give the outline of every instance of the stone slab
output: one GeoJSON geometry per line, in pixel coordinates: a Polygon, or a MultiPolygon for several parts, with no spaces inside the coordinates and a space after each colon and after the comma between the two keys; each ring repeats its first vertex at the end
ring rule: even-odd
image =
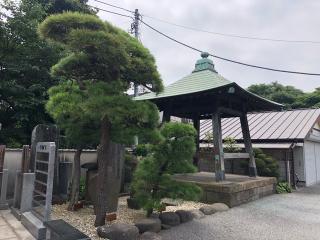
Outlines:
{"type": "Polygon", "coordinates": [[[28,231],[38,240],[45,240],[46,238],[46,229],[42,222],[35,216],[30,212],[26,212],[21,215],[21,222],[23,226],[25,226],[28,231]]]}
{"type": "Polygon", "coordinates": [[[47,228],[50,237],[48,238],[51,240],[90,240],[90,238],[86,235],[63,220],[59,219],[57,220],[53,220],[45,222],[44,224],[47,228]]]}
{"type": "Polygon", "coordinates": [[[186,174],[178,174],[173,177],[178,181],[185,182],[194,183],[200,186],[203,190],[203,195],[202,200],[203,202],[213,204],[211,203],[221,202],[227,204],[230,208],[250,201],[256,200],[265,196],[275,193],[276,178],[268,177],[251,177],[239,175],[230,174],[226,174],[226,180],[224,181],[216,182],[214,173],[204,172],[198,172],[200,173],[186,174]]]}
{"type": "Polygon", "coordinates": [[[20,186],[15,188],[14,202],[13,206],[11,208],[11,212],[19,221],[21,218],[21,214],[25,212],[30,211],[32,207],[32,195],[34,187],[35,174],[33,173],[25,173],[17,172],[16,180],[16,184],[17,182],[20,186]]]}

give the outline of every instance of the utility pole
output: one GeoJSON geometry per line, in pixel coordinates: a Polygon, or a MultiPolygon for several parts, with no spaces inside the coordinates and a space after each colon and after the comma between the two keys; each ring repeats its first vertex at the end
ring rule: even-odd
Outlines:
{"type": "MultiPolygon", "coordinates": [[[[134,34],[135,38],[139,40],[139,25],[140,15],[138,9],[135,9],[134,16],[134,21],[131,27],[132,30],[131,30],[134,34]]],[[[139,87],[137,83],[135,83],[134,86],[134,95],[135,97],[138,96],[139,92],[137,91],[139,91],[139,87]]]]}
{"type": "MultiPolygon", "coordinates": [[[[135,38],[139,41],[139,25],[140,15],[138,9],[135,9],[134,16],[134,21],[131,26],[131,32],[134,33],[135,38]]],[[[134,97],[138,96],[139,94],[139,85],[136,83],[134,83],[134,97]]],[[[134,136],[134,146],[137,146],[139,141],[138,138],[138,136],[134,136]]]]}

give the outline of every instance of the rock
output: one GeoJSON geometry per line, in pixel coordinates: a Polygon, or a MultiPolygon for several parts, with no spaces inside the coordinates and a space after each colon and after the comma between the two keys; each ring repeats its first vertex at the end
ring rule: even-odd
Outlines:
{"type": "Polygon", "coordinates": [[[191,212],[190,211],[182,210],[178,210],[175,212],[180,218],[180,222],[183,223],[191,221],[193,218],[193,216],[191,212]]]}
{"type": "Polygon", "coordinates": [[[171,226],[176,226],[180,224],[180,219],[179,215],[173,212],[162,212],[159,216],[160,219],[162,223],[163,224],[171,226]]]}
{"type": "Polygon", "coordinates": [[[133,225],[127,224],[116,223],[109,226],[101,226],[97,228],[97,232],[99,237],[104,238],[106,238],[110,240],[138,240],[139,238],[139,231],[137,227],[133,225]]]}
{"type": "Polygon", "coordinates": [[[142,234],[140,238],[140,240],[162,240],[162,238],[159,234],[152,232],[146,232],[142,234]]]}
{"type": "Polygon", "coordinates": [[[217,212],[227,211],[229,208],[226,204],[222,203],[215,203],[211,205],[207,205],[200,208],[200,212],[201,210],[205,215],[209,215],[213,214],[217,212]]]}
{"type": "Polygon", "coordinates": [[[154,232],[156,233],[160,231],[161,229],[161,222],[159,218],[146,218],[144,219],[136,220],[135,225],[139,230],[140,233],[149,232],[154,232]]]}
{"type": "Polygon", "coordinates": [[[195,209],[196,210],[192,210],[191,213],[192,214],[194,219],[201,219],[205,217],[205,215],[202,211],[195,209]]]}
{"type": "Polygon", "coordinates": [[[159,218],[159,213],[154,213],[156,212],[152,213],[151,213],[149,217],[150,218],[159,218]]]}
{"type": "Polygon", "coordinates": [[[165,224],[161,224],[161,229],[163,230],[167,230],[171,228],[171,226],[165,224]]]}

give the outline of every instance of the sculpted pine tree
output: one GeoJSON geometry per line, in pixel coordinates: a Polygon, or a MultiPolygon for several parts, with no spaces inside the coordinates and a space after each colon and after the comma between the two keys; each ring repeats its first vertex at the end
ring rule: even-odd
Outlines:
{"type": "Polygon", "coordinates": [[[49,91],[49,100],[47,103],[46,108],[59,126],[64,132],[68,145],[73,146],[76,150],[74,157],[72,175],[70,202],[69,200],[68,210],[73,211],[75,203],[78,203],[79,198],[80,176],[81,171],[80,164],[80,159],[83,148],[95,146],[98,144],[99,134],[97,130],[99,127],[99,123],[93,118],[86,114],[81,103],[85,101],[86,95],[79,88],[76,84],[72,84],[72,80],[53,87],[49,91]]]}
{"type": "Polygon", "coordinates": [[[201,194],[201,189],[194,184],[177,182],[172,177],[173,174],[182,173],[191,173],[196,171],[196,168],[192,165],[194,155],[196,148],[195,141],[196,131],[191,125],[180,123],[165,123],[160,130],[162,138],[157,144],[151,146],[148,154],[140,160],[138,166],[134,174],[134,178],[131,187],[134,193],[134,197],[138,202],[138,204],[146,210],[148,216],[155,210],[161,211],[165,205],[160,201],[164,198],[178,198],[188,200],[198,200],[201,194]]]}
{"type": "MultiPolygon", "coordinates": [[[[107,210],[106,201],[108,191],[106,182],[107,176],[107,170],[110,161],[121,157],[123,151],[115,151],[115,144],[121,144],[132,143],[133,135],[148,137],[156,136],[156,129],[158,122],[158,112],[156,106],[149,102],[134,102],[126,93],[131,85],[135,83],[145,86],[153,91],[158,92],[163,88],[161,80],[156,68],[154,59],[147,49],[142,46],[138,41],[123,31],[91,15],[75,13],[66,13],[49,16],[39,27],[39,33],[43,38],[60,44],[67,49],[66,54],[51,70],[53,76],[57,76],[65,81],[60,91],[53,91],[50,95],[50,100],[58,97],[62,94],[69,94],[71,100],[57,101],[53,103],[52,109],[58,106],[67,121],[79,117],[79,124],[75,121],[73,127],[82,129],[88,127],[100,126],[100,140],[98,159],[98,194],[96,204],[96,226],[104,225],[107,210]],[[73,100],[77,106],[76,111],[71,110],[67,107],[73,100]],[[92,125],[87,126],[86,121],[88,116],[92,125]],[[115,157],[113,152],[119,153],[115,157]]],[[[122,145],[117,145],[118,150],[122,145]]]]}

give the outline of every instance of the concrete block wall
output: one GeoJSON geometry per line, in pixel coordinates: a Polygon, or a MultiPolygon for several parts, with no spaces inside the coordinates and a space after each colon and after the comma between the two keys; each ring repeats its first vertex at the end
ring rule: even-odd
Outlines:
{"type": "MultiPolygon", "coordinates": [[[[8,188],[7,195],[8,193],[8,198],[13,198],[15,181],[16,172],[17,170],[21,170],[22,150],[23,149],[13,149],[7,148],[6,150],[4,167],[8,169],[9,173],[8,182],[8,188]]],[[[60,149],[58,153],[60,162],[69,162],[67,161],[73,162],[73,158],[75,153],[75,149],[60,149]]],[[[97,154],[96,150],[85,150],[82,152],[81,159],[81,164],[83,164],[89,162],[96,162],[97,160],[97,154]]],[[[85,171],[86,170],[82,169],[82,175],[85,176],[85,171]]]]}

